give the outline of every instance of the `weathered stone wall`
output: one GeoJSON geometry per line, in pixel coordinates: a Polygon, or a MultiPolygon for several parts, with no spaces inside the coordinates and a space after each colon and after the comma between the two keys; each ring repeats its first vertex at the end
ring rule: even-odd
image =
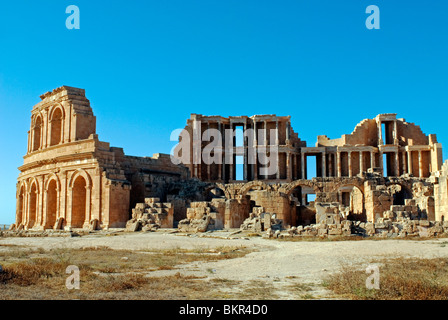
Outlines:
{"type": "Polygon", "coordinates": [[[169,155],[156,154],[152,157],[141,158],[125,156],[123,149],[110,147],[108,143],[99,141],[95,132],[96,120],[84,90],[65,86],[42,95],[42,101],[32,108],[31,127],[28,133],[28,149],[21,167],[17,185],[17,195],[16,226],[28,229],[66,228],[89,228],[95,220],[99,228],[124,227],[130,216],[130,208],[148,196],[155,195],[166,196],[164,192],[169,184],[175,181],[188,178],[187,168],[173,164],[169,155]]]}
{"type": "Polygon", "coordinates": [[[436,182],[434,185],[435,211],[435,221],[448,221],[448,163],[448,159],[443,165],[441,169],[432,179],[436,182]]]}
{"type": "MultiPolygon", "coordinates": [[[[26,229],[116,228],[124,226],[131,217],[131,209],[157,209],[152,207],[140,207],[149,198],[159,198],[160,209],[171,207],[171,221],[160,221],[165,227],[183,221],[191,227],[193,220],[199,220],[209,228],[238,228],[259,208],[281,221],[284,228],[326,220],[328,225],[341,224],[348,219],[374,223],[382,219],[398,222],[402,219],[444,221],[448,211],[448,161],[442,167],[442,149],[434,134],[425,135],[419,127],[402,119],[396,118],[396,114],[381,114],[374,118],[361,121],[350,134],[334,140],[320,135],[315,147],[307,147],[292,128],[289,116],[264,115],[229,117],[193,115],[187,122],[186,131],[192,138],[195,132],[202,136],[206,129],[215,129],[222,133],[227,129],[259,130],[250,142],[247,136],[242,146],[234,149],[236,153],[243,156],[253,149],[278,147],[279,159],[276,172],[269,175],[260,175],[261,163],[244,163],[244,181],[236,181],[234,164],[193,164],[193,140],[187,144],[191,162],[187,166],[174,164],[169,154],[155,154],[151,157],[136,157],[125,155],[124,151],[99,140],[96,130],[96,119],[83,89],[64,86],[42,95],[42,101],[33,107],[26,155],[18,177],[17,190],[16,227],[26,229]],[[307,179],[307,157],[316,159],[316,178],[307,179]],[[327,211],[318,211],[330,204],[335,211],[330,218],[327,211]],[[307,201],[313,193],[316,197],[314,201],[307,201]],[[383,166],[383,156],[387,164],[383,166]]],[[[336,226],[331,233],[336,233],[345,228],[336,226]]],[[[200,152],[206,144],[199,143],[200,152]]]]}

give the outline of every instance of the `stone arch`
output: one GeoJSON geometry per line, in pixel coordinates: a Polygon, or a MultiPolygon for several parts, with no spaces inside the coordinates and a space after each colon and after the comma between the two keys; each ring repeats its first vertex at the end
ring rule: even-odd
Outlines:
{"type": "Polygon", "coordinates": [[[24,213],[26,212],[25,208],[27,187],[25,181],[24,183],[23,181],[19,183],[17,191],[17,197],[16,195],[17,200],[16,221],[16,226],[18,226],[24,222],[24,213]]]}
{"type": "Polygon", "coordinates": [[[261,187],[263,191],[264,190],[270,190],[270,186],[264,182],[262,181],[257,180],[255,181],[251,181],[243,185],[238,192],[238,194],[242,199],[252,188],[257,187],[261,187]]]}
{"type": "Polygon", "coordinates": [[[339,181],[335,181],[333,187],[330,192],[338,192],[338,190],[344,187],[348,187],[352,186],[353,187],[357,187],[363,194],[363,196],[365,192],[364,187],[364,181],[359,179],[353,178],[346,178],[348,179],[343,179],[339,181]]]}
{"type": "Polygon", "coordinates": [[[92,186],[91,179],[89,175],[84,169],[79,169],[72,174],[69,185],[70,197],[71,202],[69,218],[68,223],[69,226],[75,228],[80,228],[84,227],[84,224],[89,222],[90,215],[91,187],[92,186]]]}
{"type": "Polygon", "coordinates": [[[82,176],[86,181],[86,185],[87,187],[91,187],[92,185],[92,180],[89,174],[83,169],[77,169],[77,170],[73,172],[69,181],[69,188],[73,188],[73,185],[75,180],[78,176],[82,176]]]}
{"type": "Polygon", "coordinates": [[[299,179],[301,180],[296,180],[286,184],[281,187],[280,187],[278,191],[284,193],[289,196],[297,187],[303,187],[303,186],[311,188],[315,191],[316,194],[320,192],[321,192],[322,187],[317,183],[311,180],[299,179]]]}
{"type": "Polygon", "coordinates": [[[28,205],[29,209],[28,211],[27,228],[30,229],[34,227],[37,221],[38,202],[39,186],[37,181],[34,177],[30,183],[29,196],[29,201],[28,205]]]}
{"type": "Polygon", "coordinates": [[[345,183],[343,184],[339,184],[337,190],[336,189],[338,202],[344,206],[349,209],[349,220],[357,220],[364,221],[366,220],[365,211],[365,197],[364,190],[358,184],[354,183],[345,183]]]}
{"type": "Polygon", "coordinates": [[[44,188],[45,192],[45,209],[44,224],[44,228],[53,228],[56,222],[56,220],[59,215],[59,198],[60,182],[57,176],[53,173],[47,181],[44,188]]]}
{"type": "Polygon", "coordinates": [[[42,145],[41,141],[42,133],[42,125],[43,127],[42,117],[39,113],[34,119],[33,123],[32,136],[32,150],[30,151],[36,151],[41,148],[42,145]]]}
{"type": "Polygon", "coordinates": [[[50,146],[56,145],[62,142],[63,138],[63,125],[65,116],[64,114],[64,110],[60,105],[56,105],[51,109],[49,117],[50,127],[50,146]]]}
{"type": "Polygon", "coordinates": [[[87,183],[85,179],[81,174],[73,181],[72,194],[72,199],[71,212],[70,223],[72,227],[78,228],[82,228],[84,223],[86,220],[87,195],[86,189],[87,183]]]}
{"type": "Polygon", "coordinates": [[[231,197],[230,193],[224,184],[220,183],[215,183],[216,187],[222,190],[223,190],[226,199],[231,199],[231,197]]]}
{"type": "Polygon", "coordinates": [[[209,201],[209,197],[210,193],[213,189],[218,189],[222,191],[226,199],[229,199],[230,196],[224,185],[215,183],[217,184],[211,184],[207,186],[204,190],[203,195],[206,200],[209,201]]]}

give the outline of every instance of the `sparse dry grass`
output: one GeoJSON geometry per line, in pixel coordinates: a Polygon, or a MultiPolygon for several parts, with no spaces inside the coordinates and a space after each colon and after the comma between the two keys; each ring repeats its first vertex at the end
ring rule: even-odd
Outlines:
{"type": "Polygon", "coordinates": [[[375,262],[379,264],[380,278],[380,289],[366,289],[366,280],[368,276],[365,270],[355,270],[349,266],[342,266],[341,271],[330,276],[324,280],[324,286],[338,295],[344,298],[352,299],[395,300],[444,300],[448,299],[448,258],[423,259],[419,258],[396,258],[392,259],[385,259],[375,262]]]}
{"type": "MultiPolygon", "coordinates": [[[[214,283],[208,283],[194,276],[184,276],[179,273],[170,276],[160,277],[148,277],[153,270],[172,270],[181,264],[196,261],[215,261],[225,259],[230,259],[244,256],[250,251],[243,247],[223,247],[216,251],[207,249],[187,250],[173,249],[169,250],[147,251],[113,250],[107,247],[93,247],[77,249],[55,249],[47,250],[10,247],[10,249],[1,253],[1,263],[3,270],[0,274],[0,299],[87,299],[91,300],[110,299],[204,299],[204,292],[212,292],[219,287],[214,283]],[[70,290],[66,288],[65,282],[68,276],[65,269],[70,265],[75,265],[79,267],[81,281],[79,290],[70,290]]],[[[220,297],[219,291],[210,295],[210,299],[220,297]]]]}

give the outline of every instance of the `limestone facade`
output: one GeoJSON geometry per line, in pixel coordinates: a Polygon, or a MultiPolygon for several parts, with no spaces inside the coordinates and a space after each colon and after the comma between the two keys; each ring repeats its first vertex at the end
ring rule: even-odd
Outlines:
{"type": "Polygon", "coordinates": [[[347,220],[369,222],[406,218],[421,220],[444,221],[448,212],[448,162],[442,165],[442,147],[434,134],[425,135],[418,126],[396,117],[396,114],[381,114],[372,119],[365,119],[356,126],[353,132],[335,140],[319,135],[315,146],[309,147],[292,128],[289,116],[263,115],[227,117],[192,114],[179,138],[180,153],[176,148],[173,156],[158,153],[150,157],[134,157],[125,155],[122,148],[110,147],[109,143],[100,141],[96,132],[96,120],[84,90],[63,86],[41,96],[42,101],[32,108],[27,152],[17,182],[16,228],[25,229],[121,228],[153,230],[159,227],[178,227],[183,230],[206,230],[224,228],[238,228],[250,219],[255,218],[253,225],[280,224],[285,228],[292,226],[305,226],[324,221],[342,224],[347,220]],[[308,176],[311,161],[315,162],[314,177],[308,176]],[[234,133],[237,128],[243,133],[239,140],[234,133]],[[204,156],[206,150],[213,160],[208,162],[204,156]]]}
{"type": "Polygon", "coordinates": [[[18,179],[17,188],[16,226],[24,229],[73,228],[88,228],[93,222],[100,228],[124,227],[130,216],[130,209],[137,203],[150,196],[159,197],[164,191],[164,187],[168,182],[188,178],[188,171],[185,167],[172,164],[169,155],[158,154],[145,158],[126,156],[121,148],[110,147],[109,143],[100,141],[96,133],[96,119],[83,89],[63,86],[41,96],[42,101],[33,107],[31,114],[31,127],[28,133],[28,147],[18,179]]]}

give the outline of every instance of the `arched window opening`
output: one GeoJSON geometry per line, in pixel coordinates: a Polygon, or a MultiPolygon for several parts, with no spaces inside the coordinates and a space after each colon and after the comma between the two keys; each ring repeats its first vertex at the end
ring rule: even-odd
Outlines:
{"type": "Polygon", "coordinates": [[[33,146],[32,151],[34,151],[38,150],[41,146],[41,132],[42,122],[41,117],[37,117],[37,118],[34,125],[33,132],[33,146]]]}
{"type": "Polygon", "coordinates": [[[61,141],[61,137],[62,125],[63,117],[62,112],[60,108],[57,108],[53,113],[52,117],[50,121],[51,125],[51,133],[50,146],[56,145],[60,143],[61,141]]]}
{"type": "Polygon", "coordinates": [[[18,211],[16,225],[17,223],[17,226],[23,222],[23,218],[24,194],[24,188],[23,185],[20,189],[18,199],[18,207],[17,209],[18,211]]]}
{"type": "Polygon", "coordinates": [[[48,228],[53,228],[56,222],[57,210],[57,187],[56,180],[52,180],[49,184],[48,186],[47,193],[47,198],[46,223],[45,227],[48,228]]]}
{"type": "Polygon", "coordinates": [[[71,226],[75,228],[82,228],[85,220],[86,214],[86,180],[82,176],[78,176],[75,181],[73,185],[72,205],[72,209],[71,226]]]}
{"type": "Polygon", "coordinates": [[[29,213],[28,228],[32,228],[35,224],[37,216],[37,188],[35,183],[34,183],[31,188],[30,197],[30,208],[29,213]]]}

